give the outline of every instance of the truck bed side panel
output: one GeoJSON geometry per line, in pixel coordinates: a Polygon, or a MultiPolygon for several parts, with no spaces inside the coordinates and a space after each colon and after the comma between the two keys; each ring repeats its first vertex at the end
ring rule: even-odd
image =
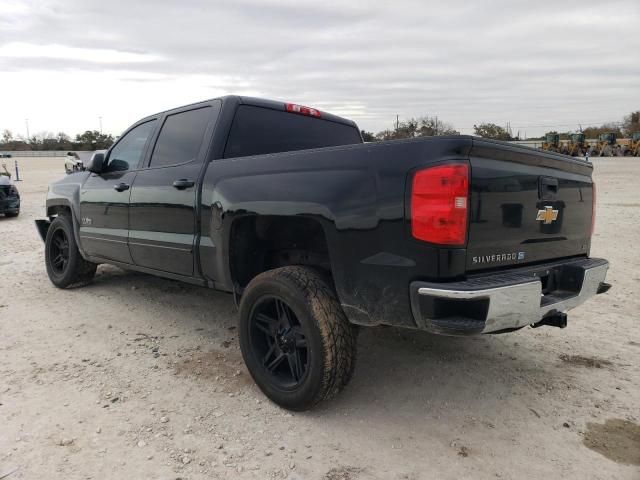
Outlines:
{"type": "Polygon", "coordinates": [[[325,232],[334,279],[340,300],[351,320],[357,323],[393,323],[414,326],[410,310],[408,284],[415,279],[453,278],[464,272],[464,249],[442,249],[412,240],[408,235],[405,202],[407,173],[416,167],[448,159],[466,160],[471,142],[467,137],[423,139],[357,145],[230,159],[215,160],[206,173],[202,196],[202,237],[200,253],[203,270],[207,278],[220,288],[232,290],[233,280],[228,258],[230,232],[234,220],[244,215],[304,215],[320,222],[325,232]],[[216,211],[223,216],[222,223],[216,226],[212,218],[216,211]]]}

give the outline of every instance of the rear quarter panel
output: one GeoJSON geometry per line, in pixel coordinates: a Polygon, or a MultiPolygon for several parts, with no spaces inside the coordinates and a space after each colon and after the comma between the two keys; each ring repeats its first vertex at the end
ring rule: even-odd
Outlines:
{"type": "Polygon", "coordinates": [[[464,272],[464,248],[443,251],[408,238],[405,205],[405,188],[408,172],[418,166],[449,159],[465,160],[470,143],[467,138],[440,138],[365,144],[241,158],[214,160],[207,170],[202,188],[200,257],[204,275],[220,289],[233,290],[233,281],[229,266],[229,239],[233,220],[243,215],[302,215],[314,218],[322,225],[327,239],[333,276],[339,298],[352,322],[366,324],[389,323],[415,326],[410,312],[408,284],[413,279],[429,279],[449,275],[454,276],[452,265],[464,272]],[[221,223],[214,220],[219,212],[223,215],[221,223]]]}

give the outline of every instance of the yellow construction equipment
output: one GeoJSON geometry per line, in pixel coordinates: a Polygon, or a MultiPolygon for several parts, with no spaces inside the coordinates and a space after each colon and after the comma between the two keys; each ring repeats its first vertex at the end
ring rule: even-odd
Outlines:
{"type": "Polygon", "coordinates": [[[579,156],[584,156],[589,150],[589,144],[586,142],[584,133],[578,133],[576,134],[571,134],[567,144],[563,145],[562,152],[566,154],[574,157],[579,156]]]}
{"type": "Polygon", "coordinates": [[[625,156],[633,156],[640,157],[640,131],[632,133],[625,146],[624,153],[625,156]]]}
{"type": "Polygon", "coordinates": [[[559,134],[546,134],[543,142],[541,147],[543,150],[555,152],[561,152],[562,147],[560,141],[559,134]]]}
{"type": "Polygon", "coordinates": [[[607,132],[599,135],[598,141],[592,148],[590,155],[592,156],[617,156],[622,155],[622,148],[617,142],[617,135],[613,132],[607,132]]]}

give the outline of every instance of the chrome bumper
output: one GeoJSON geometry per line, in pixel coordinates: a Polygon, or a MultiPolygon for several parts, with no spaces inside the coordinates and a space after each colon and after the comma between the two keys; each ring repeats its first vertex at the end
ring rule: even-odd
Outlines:
{"type": "Polygon", "coordinates": [[[581,259],[548,264],[537,267],[514,270],[508,273],[479,276],[460,282],[445,283],[412,282],[410,286],[411,306],[414,318],[419,328],[440,334],[467,335],[504,331],[536,324],[551,315],[569,310],[583,303],[592,296],[607,290],[609,286],[604,283],[609,264],[604,259],[581,259]],[[543,295],[543,281],[553,283],[554,289],[543,295]]]}

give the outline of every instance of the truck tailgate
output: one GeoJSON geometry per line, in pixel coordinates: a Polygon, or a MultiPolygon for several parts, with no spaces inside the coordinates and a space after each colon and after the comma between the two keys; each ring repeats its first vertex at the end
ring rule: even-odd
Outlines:
{"type": "Polygon", "coordinates": [[[594,192],[592,177],[592,167],[590,163],[562,155],[549,153],[503,143],[476,139],[470,152],[471,184],[468,243],[466,265],[468,271],[497,268],[589,254],[594,192]]]}

